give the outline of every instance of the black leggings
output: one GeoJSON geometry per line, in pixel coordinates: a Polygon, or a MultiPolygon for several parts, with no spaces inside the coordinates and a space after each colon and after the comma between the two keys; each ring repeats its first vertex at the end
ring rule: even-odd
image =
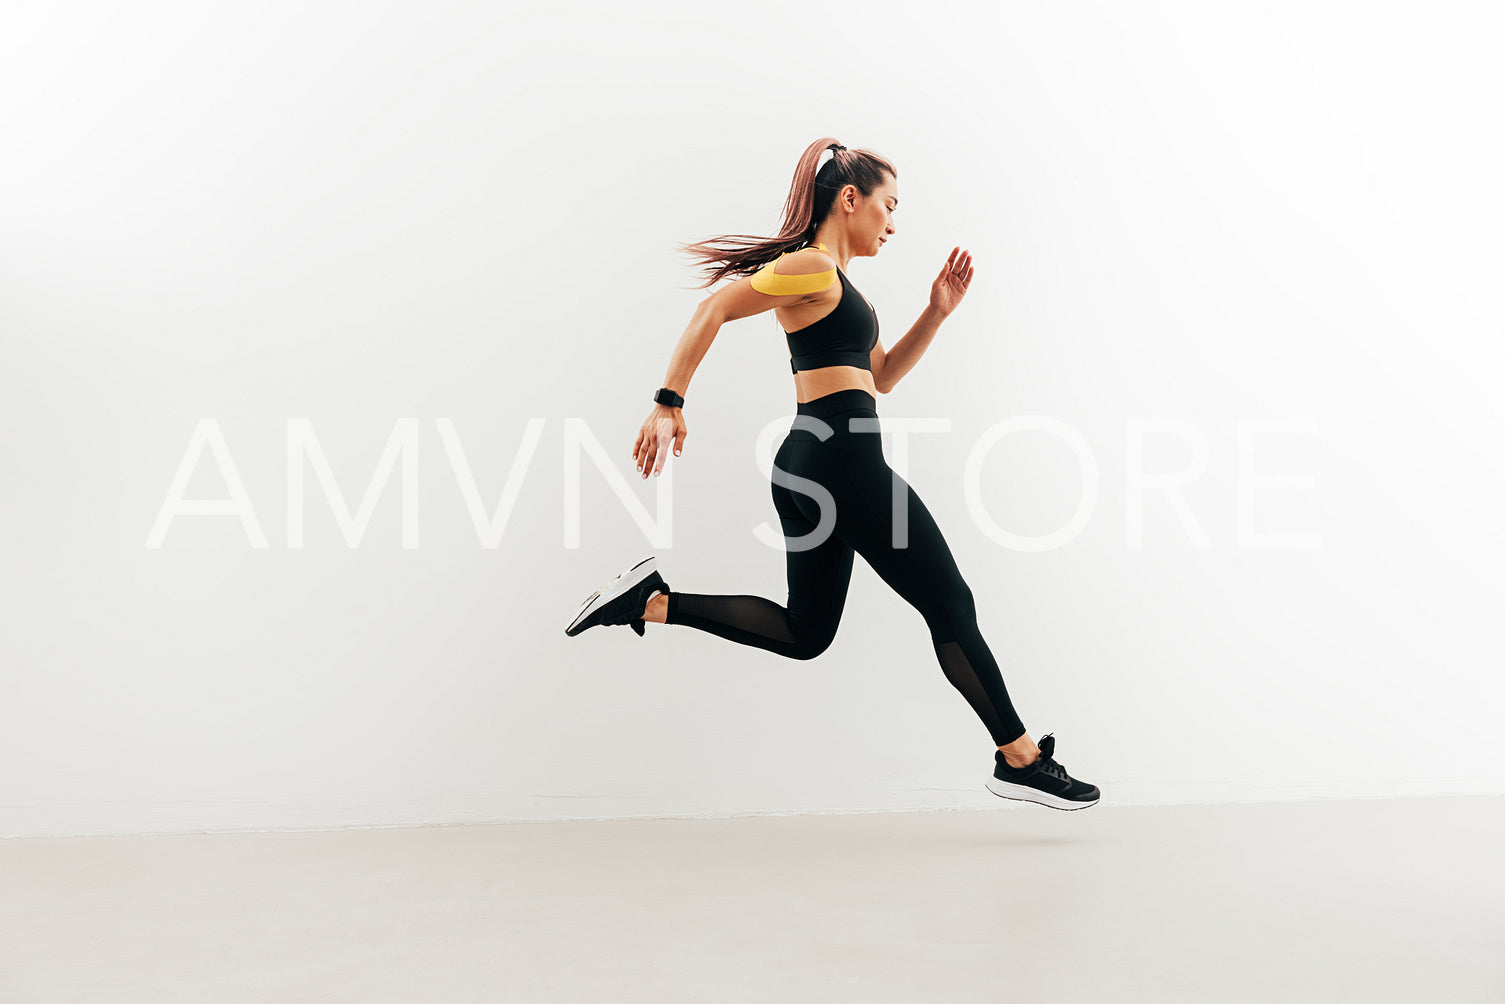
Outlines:
{"type": "Polygon", "coordinates": [[[973,597],[942,534],[923,502],[884,459],[873,396],[860,389],[845,389],[797,406],[797,415],[774,460],[772,495],[787,547],[788,604],[784,607],[760,596],[669,592],[666,623],[691,627],[793,659],[814,659],[832,643],[845,603],[855,553],[925,618],[943,674],[971,705],[999,747],[1021,738],[1026,731],[1010,700],[998,666],[979,631],[973,597]],[[895,490],[902,492],[899,511],[907,522],[894,526],[895,490]],[[852,419],[867,419],[868,431],[850,428],[852,419]]]}

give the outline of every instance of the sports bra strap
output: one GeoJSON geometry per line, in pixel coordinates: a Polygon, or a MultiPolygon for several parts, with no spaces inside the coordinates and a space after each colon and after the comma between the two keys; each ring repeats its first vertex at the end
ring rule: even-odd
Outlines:
{"type": "MultiPolygon", "coordinates": [[[[774,271],[775,258],[751,276],[752,289],[770,295],[805,295],[827,289],[837,278],[837,270],[833,267],[817,273],[784,275],[774,271]]],[[[817,244],[813,248],[825,250],[825,244],[817,244]]],[[[793,252],[784,252],[781,257],[793,252]]]]}

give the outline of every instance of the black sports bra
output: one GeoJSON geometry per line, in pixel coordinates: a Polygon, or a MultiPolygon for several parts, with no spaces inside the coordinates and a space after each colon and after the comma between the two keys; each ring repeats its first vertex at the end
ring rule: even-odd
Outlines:
{"type": "Polygon", "coordinates": [[[834,310],[806,327],[785,334],[792,356],[790,363],[792,373],[834,365],[848,365],[870,370],[870,352],[877,343],[879,326],[876,311],[849,282],[843,272],[837,267],[838,278],[842,286],[842,294],[834,310]]]}

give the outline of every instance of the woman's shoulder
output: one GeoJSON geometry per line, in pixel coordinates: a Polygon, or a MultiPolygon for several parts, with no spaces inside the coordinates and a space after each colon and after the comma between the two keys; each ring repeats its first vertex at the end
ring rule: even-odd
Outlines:
{"type": "Polygon", "coordinates": [[[826,245],[822,243],[784,253],[771,264],[781,264],[789,266],[779,271],[786,273],[835,270],[834,260],[827,251],[826,245]]]}

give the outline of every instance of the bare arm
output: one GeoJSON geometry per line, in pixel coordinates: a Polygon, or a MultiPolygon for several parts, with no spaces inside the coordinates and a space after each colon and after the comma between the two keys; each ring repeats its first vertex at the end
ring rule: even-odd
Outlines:
{"type": "MultiPolygon", "coordinates": [[[[754,287],[753,277],[742,277],[717,291],[698,304],[690,322],[673,350],[663,386],[684,397],[693,376],[722,326],[728,321],[811,300],[813,293],[769,294],[754,287]]],[[[687,434],[682,409],[655,404],[640,430],[633,448],[633,458],[642,477],[660,474],[671,443],[676,457],[682,453],[687,434]]],[[[780,257],[773,268],[776,275],[803,275],[830,271],[835,282],[834,263],[819,250],[808,249],[780,257]]]]}
{"type": "Polygon", "coordinates": [[[974,272],[971,253],[958,247],[954,248],[932,284],[930,300],[915,323],[892,350],[885,352],[880,339],[869,358],[877,390],[886,394],[916,365],[931,343],[940,325],[959,305],[967,290],[974,272]]]}
{"type": "Polygon", "coordinates": [[[713,295],[698,304],[690,321],[673,350],[662,386],[666,387],[683,397],[686,393],[690,381],[722,326],[728,318],[722,314],[713,295]]]}
{"type": "Polygon", "coordinates": [[[887,394],[916,365],[931,343],[944,317],[932,307],[927,306],[915,323],[893,348],[885,352],[881,339],[875,346],[869,359],[876,386],[880,393],[887,394]]]}
{"type": "MultiPolygon", "coordinates": [[[[712,297],[700,302],[672,352],[663,386],[684,397],[694,373],[710,347],[726,318],[716,306],[712,297]]],[[[689,433],[681,408],[655,403],[641,427],[633,445],[632,456],[637,470],[643,478],[661,473],[671,443],[676,456],[681,454],[689,433]]]]}

